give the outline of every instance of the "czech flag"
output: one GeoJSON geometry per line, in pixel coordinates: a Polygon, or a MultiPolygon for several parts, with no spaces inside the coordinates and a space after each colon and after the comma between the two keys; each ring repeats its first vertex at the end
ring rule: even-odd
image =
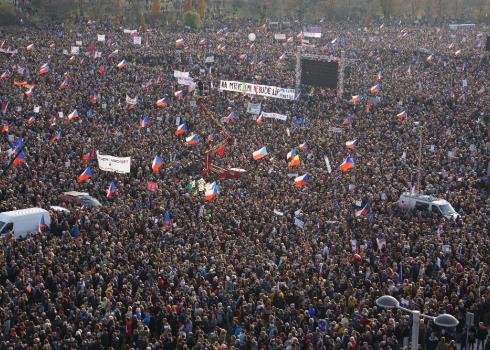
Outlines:
{"type": "Polygon", "coordinates": [[[61,139],[61,131],[56,131],[52,137],[50,141],[51,142],[55,142],[61,139]]]}
{"type": "Polygon", "coordinates": [[[116,184],[113,182],[112,181],[107,191],[106,197],[109,199],[111,199],[114,195],[116,193],[117,187],[116,189],[116,184]]]}
{"type": "Polygon", "coordinates": [[[73,120],[78,118],[79,116],[78,112],[75,108],[75,110],[69,114],[67,118],[69,122],[70,121],[74,121],[73,120]]]}
{"type": "Polygon", "coordinates": [[[89,101],[92,105],[93,104],[96,102],[97,98],[97,94],[95,92],[91,92],[89,96],[89,101]]]}
{"type": "Polygon", "coordinates": [[[23,163],[25,160],[25,156],[24,152],[20,152],[22,153],[19,153],[15,159],[14,159],[12,164],[15,166],[16,166],[23,163]]]}
{"type": "Polygon", "coordinates": [[[69,83],[68,79],[64,79],[60,85],[60,87],[58,88],[63,89],[67,87],[69,83]]]}
{"type": "Polygon", "coordinates": [[[32,51],[34,46],[34,44],[31,44],[27,46],[26,49],[28,51],[32,51]]]}
{"type": "Polygon", "coordinates": [[[119,63],[118,62],[117,67],[120,69],[124,69],[128,64],[128,62],[124,59],[119,63]]]}
{"type": "Polygon", "coordinates": [[[179,39],[175,41],[175,44],[177,47],[181,47],[185,45],[184,39],[179,39]]]}
{"type": "Polygon", "coordinates": [[[350,115],[348,115],[344,120],[342,123],[343,126],[347,126],[351,124],[353,117],[350,115]]]}
{"type": "Polygon", "coordinates": [[[49,65],[50,64],[46,63],[42,65],[39,70],[39,74],[42,75],[47,73],[48,71],[49,73],[49,65]]]}
{"type": "Polygon", "coordinates": [[[1,115],[5,116],[6,115],[9,104],[9,103],[8,99],[6,102],[2,102],[0,106],[0,109],[1,115]]]}
{"type": "Polygon", "coordinates": [[[5,123],[2,125],[2,133],[8,133],[9,131],[9,125],[5,123]]]}
{"type": "Polygon", "coordinates": [[[356,96],[352,96],[351,101],[354,104],[356,104],[360,102],[360,100],[361,100],[359,95],[354,95],[356,96]]]}
{"type": "Polygon", "coordinates": [[[28,89],[25,93],[26,96],[31,97],[33,94],[33,88],[29,88],[31,89],[28,89]]]}
{"type": "Polygon", "coordinates": [[[93,172],[91,168],[86,168],[80,176],[78,177],[77,182],[80,183],[81,183],[91,178],[93,174],[93,172]]]}
{"type": "Polygon", "coordinates": [[[255,160],[259,160],[265,157],[268,153],[266,147],[262,147],[262,148],[254,152],[253,153],[253,159],[255,160]]]}
{"type": "Polygon", "coordinates": [[[300,144],[298,147],[301,151],[305,151],[307,149],[307,145],[305,141],[304,143],[300,144]]]}
{"type": "Polygon", "coordinates": [[[202,39],[199,41],[199,45],[201,46],[205,46],[208,45],[208,40],[206,39],[202,39]]]}
{"type": "Polygon", "coordinates": [[[288,165],[288,168],[291,169],[292,169],[300,165],[300,159],[299,155],[294,155],[288,165]]]}
{"type": "Polygon", "coordinates": [[[376,75],[375,80],[379,82],[380,80],[381,82],[382,77],[382,73],[380,72],[376,75]]]}
{"type": "Polygon", "coordinates": [[[119,50],[117,49],[115,50],[109,54],[108,58],[110,58],[110,59],[117,55],[119,50]]]}
{"type": "Polygon", "coordinates": [[[401,121],[405,120],[408,116],[408,113],[406,111],[402,111],[402,112],[397,114],[398,119],[401,121]]]}
{"type": "Polygon", "coordinates": [[[159,170],[159,168],[165,164],[165,163],[157,154],[154,159],[152,163],[152,172],[155,173],[159,170]]]}
{"type": "Polygon", "coordinates": [[[159,107],[164,107],[168,106],[169,102],[167,98],[163,97],[165,98],[160,99],[156,101],[156,106],[159,107]]]}
{"type": "Polygon", "coordinates": [[[172,219],[169,211],[168,208],[165,212],[164,219],[164,225],[167,226],[171,226],[172,224],[172,219]]]}
{"type": "Polygon", "coordinates": [[[184,94],[184,90],[179,90],[175,92],[174,95],[177,98],[183,97],[185,93],[184,94]]]}
{"type": "Polygon", "coordinates": [[[370,88],[370,92],[374,94],[378,93],[380,90],[380,86],[381,85],[377,84],[375,85],[370,88]]]}
{"type": "Polygon", "coordinates": [[[148,116],[144,116],[140,121],[140,128],[144,128],[149,125],[149,118],[148,116]]]}
{"type": "Polygon", "coordinates": [[[288,152],[287,156],[287,160],[291,159],[294,156],[298,154],[298,152],[296,148],[293,148],[292,150],[288,152]]]}
{"type": "Polygon", "coordinates": [[[224,46],[226,45],[218,45],[217,49],[220,51],[224,52],[226,47],[224,46]]]}
{"type": "Polygon", "coordinates": [[[225,122],[230,122],[236,119],[237,117],[237,113],[233,111],[225,118],[225,122]]]}
{"type": "Polygon", "coordinates": [[[241,54],[239,57],[239,58],[241,61],[245,61],[247,58],[247,54],[241,54]]]}
{"type": "Polygon", "coordinates": [[[370,206],[368,201],[363,208],[359,210],[354,212],[355,217],[358,217],[363,215],[367,215],[370,211],[370,206]]]}
{"type": "Polygon", "coordinates": [[[350,149],[354,150],[357,146],[357,140],[353,140],[351,141],[347,141],[345,144],[348,149],[350,149]]]}
{"type": "Polygon", "coordinates": [[[187,132],[187,127],[185,123],[181,123],[183,124],[180,124],[175,132],[175,135],[181,135],[187,132]]]}
{"type": "Polygon", "coordinates": [[[347,157],[339,167],[339,170],[343,171],[341,172],[346,172],[350,169],[354,167],[354,161],[351,156],[347,157]]]}
{"type": "Polygon", "coordinates": [[[10,72],[11,71],[8,70],[4,71],[0,77],[2,79],[6,79],[10,77],[10,72]]]}
{"type": "Polygon", "coordinates": [[[214,182],[210,184],[206,184],[204,197],[205,201],[209,201],[214,199],[219,193],[219,188],[215,181],[214,182]]]}
{"type": "Polygon", "coordinates": [[[264,123],[265,119],[263,115],[261,113],[256,120],[256,122],[258,125],[262,125],[264,123]]]}
{"type": "Polygon", "coordinates": [[[39,234],[43,234],[45,231],[46,227],[45,218],[44,220],[44,215],[42,215],[40,221],[38,225],[38,232],[39,234]]]}
{"type": "Polygon", "coordinates": [[[18,81],[14,80],[13,84],[16,86],[25,86],[27,83],[27,81],[18,81]]]}
{"type": "Polygon", "coordinates": [[[187,144],[191,145],[195,145],[199,143],[199,136],[195,134],[193,134],[186,138],[186,140],[187,144]]]}
{"type": "Polygon", "coordinates": [[[29,125],[33,125],[35,121],[35,117],[34,116],[30,116],[27,121],[26,123],[29,125]]]}
{"type": "Polygon", "coordinates": [[[302,187],[307,185],[309,181],[309,176],[308,174],[304,174],[304,175],[296,177],[294,180],[294,182],[296,187],[302,187]]]}

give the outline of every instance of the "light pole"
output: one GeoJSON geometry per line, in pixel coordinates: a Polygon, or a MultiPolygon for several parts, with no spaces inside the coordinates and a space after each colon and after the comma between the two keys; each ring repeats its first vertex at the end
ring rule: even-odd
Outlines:
{"type": "Polygon", "coordinates": [[[419,326],[421,317],[430,319],[437,325],[441,327],[445,327],[450,328],[457,326],[459,322],[455,317],[449,314],[442,314],[435,317],[423,314],[416,310],[412,310],[402,307],[397,299],[393,297],[388,295],[384,295],[377,299],[376,298],[376,303],[379,307],[386,308],[395,308],[412,314],[412,333],[411,350],[418,350],[419,326]]]}

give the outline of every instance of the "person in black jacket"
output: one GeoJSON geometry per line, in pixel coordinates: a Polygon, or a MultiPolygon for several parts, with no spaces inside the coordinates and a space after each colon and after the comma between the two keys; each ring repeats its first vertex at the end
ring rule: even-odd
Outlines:
{"type": "Polygon", "coordinates": [[[477,348],[475,349],[479,350],[481,345],[482,350],[484,350],[485,345],[485,341],[488,335],[488,329],[484,324],[483,322],[479,322],[479,325],[477,331],[476,329],[477,348]]]}

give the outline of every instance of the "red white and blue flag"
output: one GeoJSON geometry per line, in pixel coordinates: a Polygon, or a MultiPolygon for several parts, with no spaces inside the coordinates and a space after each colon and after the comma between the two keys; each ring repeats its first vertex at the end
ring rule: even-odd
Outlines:
{"type": "Polygon", "coordinates": [[[115,195],[117,188],[116,189],[116,184],[113,182],[111,182],[107,191],[106,197],[109,199],[110,199],[115,195]]]}

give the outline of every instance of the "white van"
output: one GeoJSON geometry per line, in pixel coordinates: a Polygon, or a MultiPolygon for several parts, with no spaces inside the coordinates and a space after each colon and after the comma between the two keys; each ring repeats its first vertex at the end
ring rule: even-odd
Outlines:
{"type": "Polygon", "coordinates": [[[406,192],[401,195],[398,203],[400,208],[410,210],[420,211],[426,213],[431,213],[437,215],[442,216],[448,219],[455,219],[460,216],[454,209],[448,201],[427,195],[414,194],[406,192]]]}
{"type": "Polygon", "coordinates": [[[15,239],[24,238],[26,237],[28,233],[35,234],[38,232],[38,228],[42,217],[44,217],[44,222],[47,228],[50,224],[50,216],[47,210],[40,208],[30,208],[28,209],[24,209],[5,212],[0,213],[0,239],[4,238],[8,232],[12,232],[15,239]]]}

